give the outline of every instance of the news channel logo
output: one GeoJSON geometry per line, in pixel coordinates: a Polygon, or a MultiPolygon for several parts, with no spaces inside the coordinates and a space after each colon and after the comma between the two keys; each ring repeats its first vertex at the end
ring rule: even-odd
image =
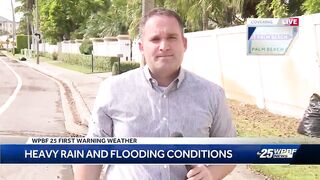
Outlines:
{"type": "Polygon", "coordinates": [[[296,148],[288,149],[282,149],[278,148],[276,149],[268,148],[264,148],[257,152],[257,156],[261,159],[265,159],[278,158],[293,158],[295,153],[297,152],[297,150],[296,148]]]}
{"type": "Polygon", "coordinates": [[[247,55],[285,55],[290,46],[298,33],[299,22],[299,18],[248,18],[247,21],[247,36],[248,40],[247,43],[247,55]]]}

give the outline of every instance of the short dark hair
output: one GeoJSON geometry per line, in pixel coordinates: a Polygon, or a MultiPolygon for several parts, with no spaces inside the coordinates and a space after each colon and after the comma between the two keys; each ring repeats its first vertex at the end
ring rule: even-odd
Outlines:
{"type": "Polygon", "coordinates": [[[163,8],[154,8],[141,18],[139,26],[139,36],[142,37],[142,36],[146,22],[152,17],[155,16],[165,16],[172,17],[176,19],[181,29],[181,33],[183,34],[183,30],[184,26],[183,22],[180,16],[174,11],[169,9],[163,8]]]}

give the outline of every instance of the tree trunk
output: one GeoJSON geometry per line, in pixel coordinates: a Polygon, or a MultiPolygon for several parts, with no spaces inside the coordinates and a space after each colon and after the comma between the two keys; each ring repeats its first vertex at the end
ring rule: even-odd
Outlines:
{"type": "Polygon", "coordinates": [[[142,16],[143,16],[149,11],[155,7],[155,0],[142,0],[142,16]]]}
{"type": "Polygon", "coordinates": [[[204,30],[208,30],[208,20],[209,20],[208,16],[209,18],[208,11],[204,11],[206,12],[203,12],[202,19],[202,29],[204,30]]]}
{"type": "MultiPolygon", "coordinates": [[[[142,17],[148,12],[155,7],[155,0],[142,0],[142,17]]],[[[144,57],[142,57],[142,60],[140,62],[140,67],[143,67],[146,63],[144,57]]]]}

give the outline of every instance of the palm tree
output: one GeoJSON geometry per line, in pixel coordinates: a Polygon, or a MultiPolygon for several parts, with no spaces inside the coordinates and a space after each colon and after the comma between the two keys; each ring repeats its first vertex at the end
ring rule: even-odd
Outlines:
{"type": "Polygon", "coordinates": [[[188,30],[204,30],[211,29],[217,27],[226,27],[236,25],[243,24],[246,18],[256,15],[256,5],[262,0],[162,0],[160,4],[164,6],[175,10],[181,15],[183,19],[186,23],[188,30]]]}
{"type": "MultiPolygon", "coordinates": [[[[155,0],[142,0],[142,17],[149,11],[153,8],[154,8],[155,4],[155,0]]],[[[146,62],[145,61],[144,57],[142,57],[142,59],[140,63],[140,67],[144,66],[146,62]]]]}
{"type": "Polygon", "coordinates": [[[26,21],[26,28],[27,32],[26,32],[28,36],[28,49],[30,49],[30,35],[31,35],[33,30],[32,26],[33,18],[33,11],[35,3],[35,0],[15,0],[21,2],[21,5],[16,8],[16,11],[22,13],[25,21],[26,21]]]}

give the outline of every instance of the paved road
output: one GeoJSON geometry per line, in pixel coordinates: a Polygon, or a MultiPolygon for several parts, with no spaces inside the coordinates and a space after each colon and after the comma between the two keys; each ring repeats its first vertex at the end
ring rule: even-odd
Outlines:
{"type": "MultiPolygon", "coordinates": [[[[4,63],[0,62],[0,107],[1,107],[13,92],[17,84],[17,80],[13,73],[10,70],[4,63]]],[[[0,57],[0,59],[5,59],[2,57],[0,57]]]]}
{"type": "MultiPolygon", "coordinates": [[[[0,121],[0,136],[66,136],[70,135],[66,132],[64,124],[64,116],[61,105],[61,100],[58,86],[54,80],[38,72],[27,66],[5,57],[0,57],[0,121]],[[11,103],[7,102],[11,99],[11,103]]],[[[40,180],[47,179],[51,180],[58,179],[72,179],[72,170],[70,165],[1,165],[0,170],[0,180],[14,180],[27,179],[40,180]]]]}

